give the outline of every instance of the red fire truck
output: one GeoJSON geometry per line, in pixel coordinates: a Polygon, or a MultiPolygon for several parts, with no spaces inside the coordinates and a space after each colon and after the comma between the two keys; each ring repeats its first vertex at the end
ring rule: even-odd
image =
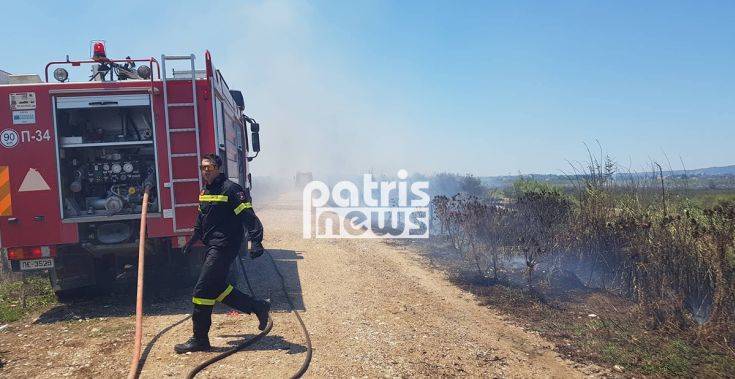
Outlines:
{"type": "Polygon", "coordinates": [[[45,81],[36,75],[8,75],[8,84],[0,84],[0,247],[7,249],[7,256],[14,271],[48,270],[53,288],[60,295],[69,289],[106,284],[122,275],[135,261],[144,183],[152,183],[147,223],[147,262],[170,261],[192,231],[202,181],[198,166],[201,154],[216,152],[224,158],[226,176],[245,187],[251,186],[248,163],[259,151],[259,124],[245,114],[242,92],[230,89],[219,71],[215,69],[209,51],[204,54],[204,69],[197,69],[195,55],[163,56],[159,59],[108,59],[103,42],[95,42],[92,60],[49,62],[45,69],[45,81]],[[84,81],[71,82],[68,70],[81,70],[91,68],[91,74],[84,73],[84,81]]]}

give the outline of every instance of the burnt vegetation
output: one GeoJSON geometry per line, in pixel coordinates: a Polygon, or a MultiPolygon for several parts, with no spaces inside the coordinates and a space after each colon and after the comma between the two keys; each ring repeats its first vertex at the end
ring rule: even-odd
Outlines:
{"type": "MultiPolygon", "coordinates": [[[[498,299],[510,288],[523,289],[516,295],[530,298],[547,307],[549,297],[577,297],[579,290],[594,291],[625,300],[635,313],[642,330],[661,332],[709,348],[726,361],[735,363],[735,205],[734,196],[720,196],[713,202],[706,189],[689,189],[684,179],[667,177],[658,164],[648,175],[617,175],[618,167],[610,157],[602,156],[573,166],[575,172],[556,184],[525,178],[518,178],[512,186],[501,189],[468,192],[460,190],[466,179],[456,178],[459,191],[454,195],[435,195],[432,201],[435,240],[446,240],[452,251],[465,262],[464,277],[471,276],[475,292],[488,293],[483,287],[505,288],[504,292],[491,293],[498,299]]],[[[637,357],[639,372],[651,374],[684,375],[699,372],[687,361],[684,369],[650,368],[637,357]]],[[[447,178],[439,178],[446,188],[447,178]]]]}

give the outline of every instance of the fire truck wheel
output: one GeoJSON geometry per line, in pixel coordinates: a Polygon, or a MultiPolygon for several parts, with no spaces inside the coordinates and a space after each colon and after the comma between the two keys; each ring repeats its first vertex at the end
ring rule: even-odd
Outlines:
{"type": "Polygon", "coordinates": [[[194,247],[189,254],[185,256],[186,260],[186,266],[189,280],[192,285],[196,283],[200,273],[204,258],[204,247],[194,247]]]}
{"type": "Polygon", "coordinates": [[[90,291],[93,287],[83,287],[67,290],[55,291],[56,297],[59,303],[72,303],[76,301],[83,301],[94,297],[94,294],[90,291]]]}
{"type": "Polygon", "coordinates": [[[62,290],[54,291],[54,292],[59,303],[71,303],[80,300],[88,299],[95,295],[89,291],[93,287],[80,287],[82,288],[77,288],[62,290]]]}
{"type": "Polygon", "coordinates": [[[52,287],[60,301],[68,301],[83,295],[84,289],[94,285],[94,264],[93,257],[89,254],[78,249],[73,248],[64,251],[56,260],[56,266],[53,270],[49,270],[49,275],[52,287]]]}
{"type": "Polygon", "coordinates": [[[62,303],[66,303],[71,301],[73,299],[74,295],[71,290],[61,290],[59,291],[55,291],[56,299],[57,297],[58,302],[62,303]]]}
{"type": "Polygon", "coordinates": [[[114,267],[114,256],[109,255],[94,259],[94,275],[95,281],[94,288],[94,292],[98,294],[106,294],[112,291],[115,282],[114,267]]]}

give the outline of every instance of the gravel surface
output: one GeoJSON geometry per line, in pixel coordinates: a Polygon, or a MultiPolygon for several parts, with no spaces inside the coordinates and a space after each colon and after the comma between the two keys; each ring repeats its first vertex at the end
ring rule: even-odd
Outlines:
{"type": "MultiPolygon", "coordinates": [[[[267,230],[265,243],[287,280],[288,291],[299,309],[310,332],[315,354],[306,377],[427,377],[454,376],[499,377],[578,377],[598,371],[595,367],[579,365],[558,357],[551,344],[537,335],[510,324],[491,309],[478,305],[474,296],[450,284],[443,274],[427,266],[410,248],[379,240],[306,240],[301,237],[301,206],[299,194],[291,194],[269,202],[257,210],[267,230]]],[[[14,323],[0,332],[0,377],[125,377],[132,348],[134,318],[132,296],[125,299],[106,297],[54,308],[41,315],[14,323]]],[[[255,294],[272,300],[274,326],[269,335],[253,346],[209,367],[196,377],[286,377],[297,370],[305,357],[305,343],[299,327],[282,295],[279,282],[266,256],[244,262],[255,294]]],[[[191,332],[189,295],[184,291],[157,292],[147,306],[144,321],[144,355],[143,378],[184,377],[190,369],[215,353],[174,354],[173,345],[186,340],[191,332]]],[[[225,306],[217,306],[210,335],[212,343],[219,352],[257,332],[255,316],[233,313],[225,306]]]]}

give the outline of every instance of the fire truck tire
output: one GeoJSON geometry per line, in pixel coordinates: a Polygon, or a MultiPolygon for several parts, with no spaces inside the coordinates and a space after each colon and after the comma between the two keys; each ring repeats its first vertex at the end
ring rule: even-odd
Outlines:
{"type": "Polygon", "coordinates": [[[179,248],[170,248],[169,252],[170,256],[170,260],[166,266],[166,272],[170,279],[170,283],[174,284],[175,287],[186,287],[194,284],[191,276],[190,261],[184,256],[179,248]]]}
{"type": "Polygon", "coordinates": [[[96,294],[106,294],[112,291],[115,283],[114,262],[115,256],[109,255],[94,259],[94,279],[95,281],[93,289],[96,294]]]}
{"type": "MultiPolygon", "coordinates": [[[[189,281],[190,279],[191,284],[194,284],[198,278],[203,264],[204,258],[204,247],[194,247],[191,251],[186,257],[186,265],[188,276],[189,281]]],[[[181,254],[180,249],[178,254],[181,254]]]]}
{"type": "Polygon", "coordinates": [[[58,291],[55,291],[55,295],[59,303],[66,303],[72,301],[76,295],[73,290],[62,290],[58,291]]]}
{"type": "Polygon", "coordinates": [[[94,294],[91,292],[92,286],[88,286],[86,287],[77,288],[62,290],[54,291],[56,298],[59,303],[71,303],[78,300],[83,299],[91,298],[94,294]]]}
{"type": "Polygon", "coordinates": [[[82,295],[82,289],[87,288],[94,285],[94,261],[91,255],[80,251],[73,250],[71,251],[65,251],[56,261],[56,267],[49,272],[52,287],[56,293],[60,295],[60,299],[70,299],[77,296],[82,295]]]}

